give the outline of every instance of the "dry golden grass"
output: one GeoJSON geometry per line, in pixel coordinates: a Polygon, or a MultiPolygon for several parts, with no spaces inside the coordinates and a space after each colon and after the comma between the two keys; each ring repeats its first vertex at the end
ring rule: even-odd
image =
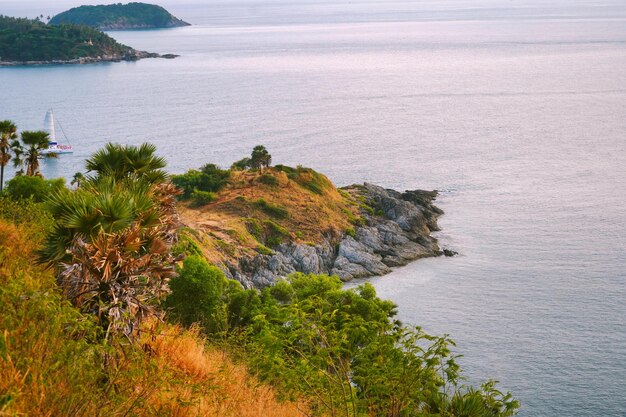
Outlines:
{"type": "Polygon", "coordinates": [[[298,181],[291,178],[285,172],[271,168],[263,173],[277,179],[277,185],[263,184],[259,179],[262,173],[250,171],[233,172],[228,185],[218,193],[216,201],[199,208],[194,208],[180,204],[179,213],[184,224],[192,229],[202,232],[196,239],[208,261],[217,265],[233,261],[242,256],[255,254],[259,247],[259,243],[246,227],[246,219],[255,219],[274,222],[289,232],[288,240],[301,243],[316,244],[326,239],[338,239],[343,232],[354,227],[352,221],[359,217],[359,208],[354,199],[341,194],[327,178],[321,174],[304,171],[298,173],[298,181]],[[285,219],[267,213],[251,204],[260,199],[285,210],[289,214],[285,219]],[[314,192],[301,184],[309,181],[321,185],[320,192],[314,192]]]}
{"type": "Polygon", "coordinates": [[[123,345],[108,348],[98,342],[95,325],[61,298],[51,272],[42,269],[33,262],[32,253],[35,248],[24,229],[0,220],[0,416],[137,416],[296,417],[310,414],[305,403],[278,402],[273,388],[262,384],[247,372],[245,367],[235,364],[219,349],[206,347],[206,341],[194,330],[188,331],[176,326],[161,324],[153,326],[153,332],[146,332],[141,344],[123,345]]]}
{"type": "Polygon", "coordinates": [[[157,362],[161,373],[170,375],[175,380],[186,380],[185,384],[172,386],[172,390],[161,390],[150,397],[147,402],[156,409],[173,416],[268,417],[292,417],[311,415],[305,403],[278,402],[273,388],[262,384],[248,373],[244,366],[234,364],[225,353],[215,348],[206,348],[204,341],[195,330],[184,330],[177,326],[163,325],[157,335],[150,338],[148,345],[157,362]]]}

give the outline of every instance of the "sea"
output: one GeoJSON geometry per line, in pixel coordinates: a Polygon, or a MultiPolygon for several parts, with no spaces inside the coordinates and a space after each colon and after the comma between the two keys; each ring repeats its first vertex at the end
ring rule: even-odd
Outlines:
{"type": "MultiPolygon", "coordinates": [[[[478,384],[492,378],[522,401],[520,416],[626,416],[626,3],[622,0],[350,0],[164,0],[159,3],[194,26],[175,29],[109,32],[117,41],[146,51],[179,54],[179,58],[89,65],[0,68],[0,119],[11,119],[23,130],[41,129],[46,111],[52,109],[75,152],[45,163],[44,176],[68,178],[84,168],[84,159],[110,141],[126,144],[154,143],[174,174],[212,162],[225,167],[248,154],[254,145],[265,144],[276,163],[308,166],[327,174],[337,185],[370,182],[398,190],[439,189],[437,204],[445,211],[437,236],[443,246],[459,252],[457,257],[420,260],[382,277],[369,279],[381,296],[397,302],[400,320],[437,335],[449,334],[455,341],[467,384],[478,384]]],[[[0,0],[0,14],[30,17],[51,15],[89,1],[0,0]]]]}

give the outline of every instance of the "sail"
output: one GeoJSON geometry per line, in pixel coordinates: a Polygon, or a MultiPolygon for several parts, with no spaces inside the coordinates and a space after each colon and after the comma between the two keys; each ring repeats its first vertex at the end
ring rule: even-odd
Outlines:
{"type": "Polygon", "coordinates": [[[44,130],[49,133],[49,142],[56,142],[56,136],[55,127],[54,116],[52,110],[48,110],[48,111],[45,116],[44,123],[44,130]]]}

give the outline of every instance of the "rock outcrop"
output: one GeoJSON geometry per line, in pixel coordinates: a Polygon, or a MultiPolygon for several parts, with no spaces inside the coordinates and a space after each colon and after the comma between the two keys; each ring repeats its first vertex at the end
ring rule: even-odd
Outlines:
{"type": "Polygon", "coordinates": [[[343,190],[362,202],[361,212],[363,221],[338,239],[329,235],[323,242],[314,245],[290,242],[273,247],[275,253],[241,257],[236,262],[225,265],[225,271],[230,277],[238,280],[246,287],[264,287],[293,272],[335,274],[345,281],[357,278],[388,274],[394,267],[402,266],[419,258],[444,255],[435,238],[431,236],[431,232],[439,230],[436,219],[444,212],[432,204],[437,195],[436,191],[415,190],[402,193],[367,183],[348,187],[343,190]]]}

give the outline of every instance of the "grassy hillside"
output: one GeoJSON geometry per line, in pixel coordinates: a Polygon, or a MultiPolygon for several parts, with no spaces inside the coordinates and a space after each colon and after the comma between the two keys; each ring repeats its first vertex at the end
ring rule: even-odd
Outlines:
{"type": "Polygon", "coordinates": [[[361,209],[358,199],[336,189],[324,176],[307,168],[263,167],[230,171],[209,165],[172,178],[162,169],[166,166],[153,145],[129,146],[109,144],[86,160],[88,174],[76,189],[60,188],[40,203],[9,194],[12,179],[0,199],[0,415],[89,416],[303,416],[366,417],[374,416],[507,417],[514,415],[520,404],[508,393],[500,392],[492,380],[477,388],[465,386],[450,338],[427,335],[418,327],[405,326],[397,320],[395,303],[378,297],[373,286],[367,283],[348,290],[337,276],[294,273],[261,290],[246,290],[201,256],[202,249],[180,233],[176,196],[190,197],[196,208],[186,207],[183,214],[199,225],[198,241],[209,241],[204,250],[213,257],[238,256],[232,251],[266,251],[283,241],[314,242],[331,239],[363,220],[355,215],[361,209]],[[183,185],[184,190],[176,189],[170,180],[183,185]]]}
{"type": "Polygon", "coordinates": [[[115,55],[120,57],[133,52],[132,48],[119,43],[107,35],[95,29],[83,26],[67,25],[51,26],[36,20],[23,19],[4,16],[0,16],[0,61],[11,62],[69,60],[84,57],[94,57],[106,55],[115,55]]]}
{"type": "Polygon", "coordinates": [[[171,416],[185,416],[189,415],[254,417],[259,416],[289,417],[308,414],[306,404],[291,402],[277,402],[274,389],[251,376],[243,365],[235,365],[223,350],[208,346],[196,329],[185,330],[178,326],[152,322],[148,324],[139,343],[131,345],[119,341],[109,344],[102,341],[101,332],[92,318],[82,314],[61,296],[51,271],[34,266],[34,252],[41,241],[42,230],[50,226],[45,217],[41,221],[29,215],[32,210],[44,213],[32,204],[25,209],[15,205],[0,214],[0,415],[92,416],[96,415],[171,416]]]}
{"type": "Polygon", "coordinates": [[[215,200],[199,207],[189,204],[179,207],[182,222],[191,229],[191,234],[200,242],[206,258],[216,264],[235,259],[245,254],[263,253],[280,243],[293,242],[316,244],[325,239],[337,239],[346,231],[350,231],[359,220],[358,204],[348,195],[337,189],[327,177],[308,168],[277,166],[262,171],[233,171],[226,186],[215,194],[215,200]]]}
{"type": "Polygon", "coordinates": [[[50,20],[50,24],[54,25],[71,23],[85,25],[98,28],[103,30],[114,29],[155,28],[163,28],[181,26],[187,26],[187,23],[175,17],[162,7],[155,5],[136,2],[124,5],[120,3],[108,5],[86,6],[76,7],[55,16],[50,20]]]}

